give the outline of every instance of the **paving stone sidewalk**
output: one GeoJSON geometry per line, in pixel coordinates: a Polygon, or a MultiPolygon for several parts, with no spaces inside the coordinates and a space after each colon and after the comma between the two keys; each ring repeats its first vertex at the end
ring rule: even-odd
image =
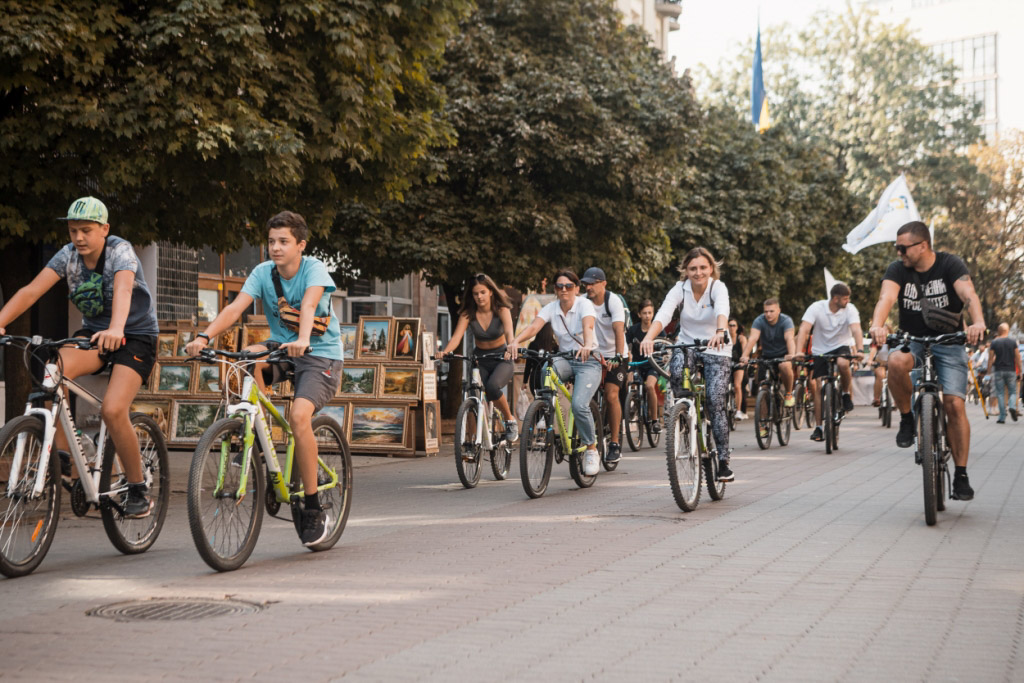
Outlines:
{"type": "Polygon", "coordinates": [[[434,680],[1023,681],[1024,662],[1024,422],[997,425],[972,406],[972,455],[969,470],[977,498],[971,503],[949,502],[934,528],[924,524],[920,473],[911,451],[895,448],[895,429],[882,429],[869,408],[859,408],[842,426],[839,451],[831,456],[803,430],[794,432],[790,446],[759,451],[748,420],[733,433],[735,481],[721,503],[703,497],[698,511],[684,515],[673,503],[661,449],[627,453],[617,472],[602,474],[591,490],[576,490],[565,465],[556,466],[548,493],[539,500],[526,499],[515,463],[510,481],[488,482],[489,466],[478,489],[462,489],[451,456],[417,460],[358,458],[350,523],[336,549],[315,555],[300,547],[290,521],[266,518],[257,550],[243,569],[216,575],[198,558],[188,532],[183,491],[189,453],[174,454],[175,490],[165,530],[154,549],[140,556],[120,557],[107,541],[98,518],[77,519],[66,508],[56,540],[43,564],[31,577],[0,581],[0,677],[12,680],[62,680],[83,676],[111,679],[232,680],[434,680]],[[128,599],[226,596],[266,605],[256,614],[177,622],[121,622],[85,616],[91,608],[128,599]]]}

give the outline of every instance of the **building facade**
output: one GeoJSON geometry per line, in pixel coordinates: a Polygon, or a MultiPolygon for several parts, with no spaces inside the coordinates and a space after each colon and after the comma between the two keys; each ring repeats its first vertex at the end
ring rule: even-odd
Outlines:
{"type": "Polygon", "coordinates": [[[663,52],[665,61],[670,61],[667,51],[667,40],[669,32],[679,30],[679,25],[677,20],[681,12],[682,0],[616,0],[616,6],[627,24],[641,26],[651,37],[653,45],[663,52]]]}

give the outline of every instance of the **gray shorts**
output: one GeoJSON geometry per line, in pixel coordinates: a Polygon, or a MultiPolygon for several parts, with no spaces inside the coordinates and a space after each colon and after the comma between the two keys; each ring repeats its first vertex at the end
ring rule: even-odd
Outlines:
{"type": "MultiPolygon", "coordinates": [[[[294,389],[293,398],[304,398],[311,402],[317,411],[323,408],[336,394],[340,383],[343,361],[308,355],[291,359],[295,368],[294,389]]],[[[267,379],[271,383],[276,383],[284,379],[285,369],[280,365],[275,364],[271,366],[271,377],[267,379]]]]}

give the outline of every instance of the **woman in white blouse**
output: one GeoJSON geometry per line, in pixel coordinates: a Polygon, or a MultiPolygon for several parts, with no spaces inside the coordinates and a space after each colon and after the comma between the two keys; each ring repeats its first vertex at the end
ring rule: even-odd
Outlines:
{"type": "MultiPolygon", "coordinates": [[[[732,343],[727,333],[727,326],[730,313],[728,289],[719,278],[719,264],[708,250],[697,246],[685,255],[681,265],[682,279],[668,293],[641,344],[641,352],[648,355],[653,351],[653,341],[679,310],[679,330],[676,343],[690,343],[697,339],[710,340],[707,351],[702,352],[707,403],[706,408],[719,454],[719,481],[733,481],[734,475],[729,466],[730,457],[727,400],[732,383],[732,343]]],[[[682,377],[684,362],[693,373],[695,354],[676,350],[671,360],[671,378],[673,391],[679,394],[682,390],[682,377]]]]}
{"type": "Polygon", "coordinates": [[[544,306],[530,325],[518,334],[508,349],[509,357],[515,359],[521,341],[535,336],[546,323],[550,322],[560,352],[575,352],[575,357],[567,362],[572,370],[573,395],[571,403],[575,424],[582,442],[588,445],[584,454],[583,473],[589,476],[599,474],[600,459],[596,446],[595,424],[589,405],[602,380],[602,365],[591,354],[597,345],[594,330],[596,313],[593,305],[587,297],[579,295],[579,279],[573,271],[565,269],[558,272],[554,277],[556,300],[544,306]]]}

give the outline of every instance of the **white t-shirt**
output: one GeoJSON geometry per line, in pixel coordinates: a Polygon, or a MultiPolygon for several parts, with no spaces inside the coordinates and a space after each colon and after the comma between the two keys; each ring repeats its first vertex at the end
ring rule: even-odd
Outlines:
{"type": "Polygon", "coordinates": [[[811,351],[815,356],[853,345],[854,341],[850,326],[861,322],[858,310],[852,303],[833,314],[829,308],[829,300],[820,300],[811,304],[803,315],[802,321],[810,323],[814,326],[811,351]]]}
{"type": "Polygon", "coordinates": [[[550,322],[559,347],[560,352],[575,351],[582,347],[583,335],[583,321],[585,317],[596,318],[595,308],[588,298],[578,295],[568,313],[563,314],[557,298],[546,305],[538,312],[537,316],[546,322],[550,322]]]}
{"type": "Polygon", "coordinates": [[[605,291],[605,301],[599,305],[591,301],[596,313],[595,326],[595,333],[598,351],[606,358],[616,355],[616,342],[613,323],[618,322],[625,324],[625,309],[620,298],[611,292],[605,291]]]}
{"type": "MultiPolygon", "coordinates": [[[[694,300],[691,281],[687,279],[676,283],[666,296],[654,319],[661,323],[663,327],[670,323],[676,309],[685,298],[685,304],[680,315],[679,333],[675,343],[690,343],[697,339],[711,340],[718,328],[717,318],[720,314],[728,320],[730,309],[728,290],[725,284],[719,280],[711,280],[699,300],[694,300]]],[[[707,354],[732,357],[732,343],[730,342],[715,350],[707,349],[707,354]]]]}

